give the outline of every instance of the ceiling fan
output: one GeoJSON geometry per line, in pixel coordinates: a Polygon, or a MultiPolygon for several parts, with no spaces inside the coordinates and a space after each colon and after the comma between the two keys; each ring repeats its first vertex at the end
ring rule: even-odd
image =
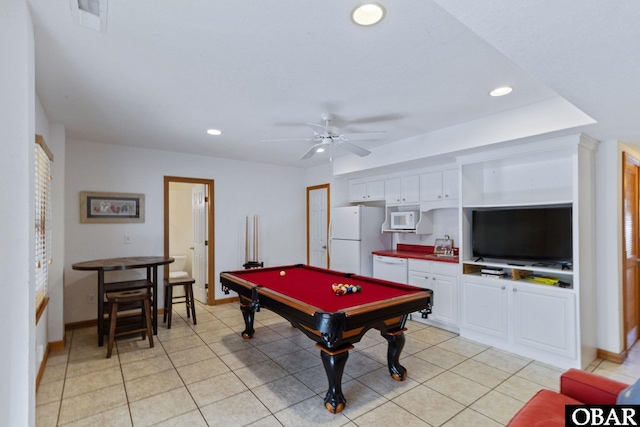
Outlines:
{"type": "Polygon", "coordinates": [[[267,140],[261,142],[292,141],[311,141],[315,143],[311,148],[302,155],[301,159],[310,159],[315,153],[324,151],[325,147],[328,147],[330,151],[334,145],[362,157],[369,155],[370,151],[354,144],[348,141],[355,140],[371,140],[383,138],[387,131],[378,131],[346,134],[340,133],[338,128],[330,125],[331,120],[333,120],[334,115],[330,113],[325,113],[321,115],[324,124],[307,123],[313,130],[314,135],[313,138],[307,138],[267,140]]]}

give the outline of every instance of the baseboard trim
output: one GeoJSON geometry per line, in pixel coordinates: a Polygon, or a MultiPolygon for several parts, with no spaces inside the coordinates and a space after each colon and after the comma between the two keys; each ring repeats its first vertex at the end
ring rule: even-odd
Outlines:
{"type": "Polygon", "coordinates": [[[65,348],[66,342],[66,336],[63,340],[52,342],[50,342],[48,346],[49,346],[51,351],[57,351],[62,350],[65,348]]]}
{"type": "Polygon", "coordinates": [[[90,319],[92,320],[87,320],[78,322],[74,322],[65,324],[65,330],[70,330],[79,329],[87,327],[96,326],[97,324],[97,319],[90,319]]]}
{"type": "Polygon", "coordinates": [[[628,356],[628,351],[624,350],[620,353],[615,353],[599,349],[598,348],[597,353],[597,357],[602,359],[616,363],[622,364],[626,360],[628,356]]]}
{"type": "Polygon", "coordinates": [[[63,338],[63,340],[48,343],[43,356],[43,359],[40,365],[38,373],[36,379],[36,394],[43,375],[44,374],[50,351],[62,350],[65,346],[66,338],[63,338]]]}
{"type": "Polygon", "coordinates": [[[232,297],[221,299],[216,299],[210,304],[208,304],[214,306],[218,305],[221,305],[230,303],[239,302],[239,297],[235,296],[237,297],[232,297]]]}

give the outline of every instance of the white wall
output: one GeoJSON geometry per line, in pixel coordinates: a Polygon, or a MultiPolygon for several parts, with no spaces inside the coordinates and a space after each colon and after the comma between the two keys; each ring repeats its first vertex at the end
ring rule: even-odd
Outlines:
{"type": "Polygon", "coordinates": [[[327,163],[311,168],[305,170],[305,186],[307,187],[325,184],[330,184],[330,206],[332,207],[349,205],[348,182],[347,178],[337,177],[333,177],[333,163],[327,162],[327,163]]]}
{"type": "Polygon", "coordinates": [[[49,136],[46,141],[54,156],[54,161],[52,167],[52,175],[53,179],[52,186],[52,252],[53,262],[50,266],[49,273],[49,295],[50,299],[47,309],[47,319],[48,343],[63,341],[65,335],[64,316],[64,288],[63,277],[65,261],[65,224],[66,206],[64,202],[65,188],[65,150],[66,136],[64,126],[57,124],[49,124],[49,136]]]}
{"type": "Polygon", "coordinates": [[[0,93],[2,97],[0,104],[0,142],[2,149],[0,160],[0,210],[1,214],[0,229],[0,293],[0,311],[3,317],[3,325],[0,332],[0,426],[33,426],[35,422],[35,324],[34,265],[32,261],[34,229],[33,225],[34,213],[33,201],[34,121],[34,54],[32,25],[26,2],[19,0],[0,1],[0,61],[0,93]]]}
{"type": "MultiPolygon", "coordinates": [[[[65,323],[72,323],[96,318],[96,305],[88,303],[88,295],[97,292],[96,272],[72,271],[71,264],[82,261],[123,256],[162,255],[164,251],[163,184],[164,176],[189,177],[214,180],[215,263],[216,279],[216,299],[224,298],[217,279],[221,271],[240,269],[244,261],[244,243],[245,215],[258,214],[260,219],[260,257],[266,266],[305,262],[305,199],[304,170],[294,168],[183,154],[82,141],[68,140],[66,146],[65,203],[67,207],[65,230],[65,323]],[[129,192],[145,194],[145,222],[132,224],[79,224],[79,191],[129,192]],[[124,245],[124,234],[130,235],[133,243],[124,245]]],[[[115,280],[132,272],[119,275],[114,274],[107,280],[115,280]]],[[[162,294],[158,301],[162,305],[162,294]]]]}

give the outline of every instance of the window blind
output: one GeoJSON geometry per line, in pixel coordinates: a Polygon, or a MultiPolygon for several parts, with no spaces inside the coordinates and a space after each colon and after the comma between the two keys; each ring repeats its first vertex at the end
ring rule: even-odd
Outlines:
{"type": "Polygon", "coordinates": [[[48,293],[48,279],[49,265],[52,263],[51,252],[51,167],[52,155],[44,143],[44,139],[36,137],[35,164],[35,268],[35,280],[36,308],[40,307],[48,293]]]}

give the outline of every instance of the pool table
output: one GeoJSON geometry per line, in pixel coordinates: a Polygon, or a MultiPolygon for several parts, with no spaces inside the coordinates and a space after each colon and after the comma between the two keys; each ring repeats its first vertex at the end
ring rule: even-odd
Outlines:
{"type": "Polygon", "coordinates": [[[387,358],[389,372],[394,380],[403,381],[407,376],[406,370],[398,361],[405,342],[404,334],[407,317],[412,312],[421,311],[424,317],[431,312],[432,290],[299,264],[294,265],[223,272],[220,276],[222,288],[227,293],[232,290],[238,293],[245,325],[242,336],[247,339],[254,335],[254,314],[262,308],[266,308],[280,315],[314,341],[321,352],[321,357],[330,387],[324,400],[326,409],[333,413],[342,412],[346,401],[341,388],[342,376],[349,352],[370,328],[376,328],[388,342],[387,358]],[[332,284],[347,284],[361,287],[359,292],[337,295],[332,288],[332,284]]]}

